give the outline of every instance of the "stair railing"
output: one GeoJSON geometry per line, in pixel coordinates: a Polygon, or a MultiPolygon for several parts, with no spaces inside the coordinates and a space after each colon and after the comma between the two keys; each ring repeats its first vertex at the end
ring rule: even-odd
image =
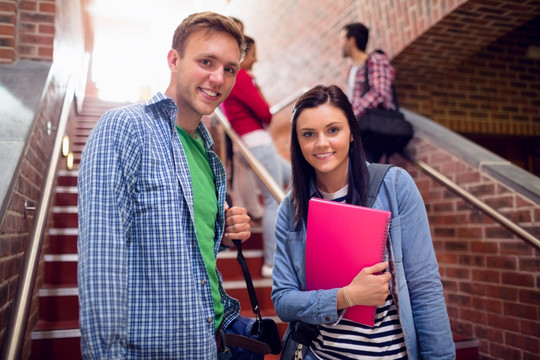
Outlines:
{"type": "Polygon", "coordinates": [[[466,190],[424,162],[415,158],[408,154],[404,154],[406,158],[419,168],[456,193],[464,198],[499,223],[518,236],[529,242],[538,248],[540,248],[540,240],[525,230],[521,227],[504,216],[477,197],[466,190]]]}
{"type": "Polygon", "coordinates": [[[276,182],[267,170],[253,154],[251,150],[247,147],[236,132],[232,128],[227,118],[219,108],[215,108],[214,115],[222,127],[233,143],[237,145],[238,149],[255,173],[261,180],[270,192],[279,203],[281,202],[285,195],[283,190],[276,182]]]}
{"type": "MultiPolygon", "coordinates": [[[[219,107],[214,112],[215,117],[233,143],[237,145],[238,149],[242,155],[256,174],[261,180],[277,201],[279,203],[281,202],[285,195],[283,190],[276,182],[266,169],[254,155],[251,150],[247,147],[236,132],[232,128],[229,121],[219,107]]],[[[304,93],[307,91],[307,88],[302,88],[297,91],[277,104],[271,107],[271,113],[274,114],[280,111],[292,103],[304,93]]],[[[220,142],[224,145],[224,140],[220,142]]],[[[221,151],[226,151],[223,147],[221,151]]],[[[222,156],[222,158],[226,158],[226,156],[222,156]]]]}
{"type": "Polygon", "coordinates": [[[296,91],[289,96],[285,98],[281,101],[271,107],[270,110],[271,114],[275,114],[279,112],[294,102],[301,96],[310,89],[306,87],[304,87],[296,91]]]}
{"type": "Polygon", "coordinates": [[[23,344],[25,339],[34,288],[39,264],[43,235],[46,225],[51,196],[55,180],[58,161],[62,148],[63,136],[66,129],[75,92],[76,80],[72,74],[68,81],[59,120],[57,127],[57,132],[48,167],[47,173],[35,214],[36,219],[24,256],[23,268],[19,278],[19,282],[12,306],[10,320],[7,327],[7,331],[4,339],[0,358],[6,360],[20,359],[23,344]]]}

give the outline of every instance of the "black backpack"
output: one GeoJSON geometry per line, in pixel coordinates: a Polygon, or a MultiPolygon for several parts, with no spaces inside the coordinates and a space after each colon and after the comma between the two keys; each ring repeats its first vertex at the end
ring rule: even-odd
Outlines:
{"type": "MultiPolygon", "coordinates": [[[[392,154],[401,152],[412,138],[414,133],[413,127],[399,110],[395,87],[392,83],[392,94],[395,110],[390,110],[380,107],[367,109],[365,113],[358,118],[360,127],[363,146],[369,162],[378,162],[382,155],[386,155],[386,163],[392,154]]],[[[364,94],[368,92],[370,88],[368,76],[368,67],[366,62],[365,71],[364,94]]],[[[376,52],[384,54],[381,50],[376,50],[376,52]]]]}

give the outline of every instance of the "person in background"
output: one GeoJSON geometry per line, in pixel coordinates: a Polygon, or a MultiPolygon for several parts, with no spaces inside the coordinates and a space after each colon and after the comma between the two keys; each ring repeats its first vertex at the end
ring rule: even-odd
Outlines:
{"type": "MultiPolygon", "coordinates": [[[[236,206],[245,207],[252,220],[252,224],[256,225],[260,225],[264,214],[264,209],[259,198],[261,194],[258,183],[258,177],[236,149],[229,137],[226,135],[227,147],[227,155],[232,168],[231,175],[231,188],[230,192],[236,206]]],[[[244,32],[244,25],[242,21],[235,17],[231,17],[243,34],[244,32]]]]}
{"type": "MultiPolygon", "coordinates": [[[[338,86],[320,86],[310,89],[297,101],[293,110],[291,140],[292,183],[290,191],[280,205],[276,222],[276,251],[274,261],[272,297],[276,312],[282,321],[303,324],[308,326],[290,326],[306,338],[313,333],[312,341],[302,348],[290,341],[284,344],[283,358],[291,358],[295,352],[302,352],[305,359],[345,358],[350,359],[455,359],[455,351],[437,263],[430,234],[430,230],[423,200],[410,175],[403,168],[391,167],[385,176],[373,207],[392,212],[385,261],[363,269],[343,288],[306,291],[305,257],[306,227],[309,198],[314,197],[366,206],[366,190],[369,185],[368,163],[363,152],[358,123],[351,105],[343,91],[338,86]],[[357,305],[377,306],[375,325],[370,327],[343,318],[346,308],[357,305]]],[[[328,246],[332,246],[332,239],[328,239],[328,246]]]]}
{"type": "Polygon", "coordinates": [[[230,18],[214,13],[204,12],[190,15],[177,27],[167,59],[171,75],[169,84],[164,93],[159,92],[147,102],[109,111],[103,115],[92,132],[84,149],[79,171],[78,189],[79,199],[78,276],[82,356],[87,359],[215,359],[229,351],[220,344],[222,330],[230,326],[239,315],[239,302],[225,294],[216,264],[216,257],[220,248],[232,246],[232,239],[246,240],[250,235],[249,218],[245,209],[227,206],[226,201],[226,180],[223,165],[212,149],[213,142],[201,119],[203,115],[210,115],[227,96],[233,87],[245,50],[244,37],[230,18]]]}
{"type": "MultiPolygon", "coordinates": [[[[280,187],[290,184],[290,165],[284,158],[280,156],[266,127],[271,123],[272,117],[268,104],[256,84],[255,79],[250,73],[257,59],[256,54],[256,45],[253,38],[245,35],[246,45],[246,56],[241,65],[241,69],[238,74],[236,82],[230,95],[222,104],[223,111],[229,120],[233,129],[238,133],[242,140],[266,169],[280,187]]],[[[263,196],[264,215],[262,220],[264,249],[264,263],[262,267],[262,275],[269,278],[272,273],[275,244],[274,233],[274,226],[277,209],[279,204],[259,178],[260,189],[263,196]]]]}
{"type": "MultiPolygon", "coordinates": [[[[394,109],[392,87],[395,76],[395,71],[386,55],[380,51],[376,51],[370,54],[366,53],[366,49],[369,37],[369,31],[367,27],[361,23],[349,23],[340,31],[339,43],[343,58],[350,58],[352,63],[347,80],[347,96],[352,104],[355,116],[358,119],[365,113],[366,109],[381,107],[387,109],[394,109]],[[365,89],[365,67],[368,66],[369,90],[365,89]]],[[[372,148],[368,143],[364,143],[364,148],[368,161],[373,162],[378,162],[382,155],[381,151],[372,148]]]]}

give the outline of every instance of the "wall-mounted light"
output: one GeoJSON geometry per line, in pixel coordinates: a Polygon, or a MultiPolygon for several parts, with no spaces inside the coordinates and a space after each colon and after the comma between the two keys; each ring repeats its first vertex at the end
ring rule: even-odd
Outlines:
{"type": "Polygon", "coordinates": [[[74,157],[72,152],[69,152],[66,159],[66,165],[68,170],[72,170],[74,161],[74,157]]]}
{"type": "Polygon", "coordinates": [[[69,150],[69,138],[66,134],[63,138],[62,145],[62,155],[65,156],[63,157],[68,156],[69,150]]]}

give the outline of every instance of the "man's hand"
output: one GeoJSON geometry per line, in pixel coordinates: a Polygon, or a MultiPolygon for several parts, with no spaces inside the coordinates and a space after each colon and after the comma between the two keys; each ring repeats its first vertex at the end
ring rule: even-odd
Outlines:
{"type": "Polygon", "coordinates": [[[222,241],[222,245],[227,246],[232,246],[233,244],[232,240],[240,240],[243,242],[249,238],[251,234],[250,231],[250,218],[247,214],[247,210],[243,208],[234,206],[230,209],[227,203],[225,205],[225,228],[223,237],[222,241]]]}

